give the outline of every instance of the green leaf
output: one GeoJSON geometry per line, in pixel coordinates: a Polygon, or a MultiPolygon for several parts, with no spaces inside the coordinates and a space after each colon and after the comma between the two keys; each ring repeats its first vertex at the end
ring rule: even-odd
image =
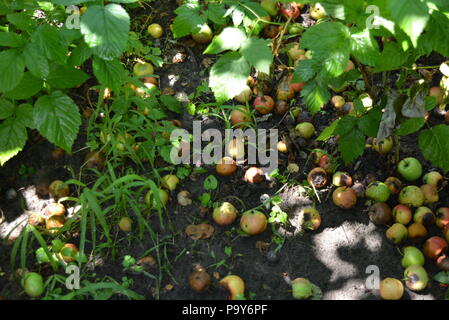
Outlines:
{"type": "Polygon", "coordinates": [[[343,160],[347,164],[351,162],[359,157],[364,154],[365,146],[365,136],[360,130],[356,129],[357,130],[352,130],[344,136],[340,136],[339,144],[338,149],[343,160]]]}
{"type": "Polygon", "coordinates": [[[92,56],[92,50],[83,42],[79,45],[72,51],[70,56],[68,60],[68,64],[72,66],[80,66],[92,56]]]}
{"type": "Polygon", "coordinates": [[[335,132],[336,129],[340,121],[340,119],[337,119],[330,125],[323,130],[323,131],[317,139],[317,141],[325,141],[332,137],[336,135],[335,132]]]}
{"type": "Polygon", "coordinates": [[[79,128],[81,124],[81,117],[77,106],[70,97],[64,94],[60,91],[56,91],[49,95],[42,96],[35,102],[34,116],[36,127],[42,135],[48,139],[51,142],[68,152],[71,152],[71,147],[78,133],[79,128]]]}
{"type": "Polygon", "coordinates": [[[20,35],[16,33],[12,32],[6,32],[2,31],[4,32],[0,32],[0,46],[9,47],[20,47],[24,45],[24,41],[20,35]]]}
{"type": "Polygon", "coordinates": [[[305,103],[308,107],[310,112],[314,114],[321,110],[322,107],[328,102],[331,97],[330,93],[326,86],[323,85],[316,81],[311,81],[306,83],[301,92],[301,96],[303,97],[305,103]]]}
{"type": "Polygon", "coordinates": [[[306,59],[308,60],[301,60],[298,65],[295,69],[293,78],[292,80],[296,83],[306,82],[310,80],[315,76],[316,72],[314,68],[314,62],[310,59],[306,59]]]}
{"type": "Polygon", "coordinates": [[[340,120],[336,128],[334,133],[338,135],[345,135],[347,134],[354,129],[357,124],[357,120],[355,117],[347,115],[340,119],[340,120]]]}
{"type": "Polygon", "coordinates": [[[434,11],[431,16],[430,20],[426,29],[426,33],[422,36],[429,41],[433,49],[443,55],[449,58],[449,34],[447,31],[449,28],[449,16],[446,14],[441,13],[443,12],[434,11]]]}
{"type": "Polygon", "coordinates": [[[58,89],[73,88],[78,86],[82,84],[89,79],[89,76],[84,72],[71,66],[65,65],[52,64],[49,76],[48,75],[47,81],[51,86],[58,89]]]}
{"type": "Polygon", "coordinates": [[[14,104],[10,101],[3,98],[0,98],[0,120],[2,120],[6,119],[10,117],[14,114],[14,110],[15,108],[14,104]]]}
{"type": "Polygon", "coordinates": [[[20,82],[23,77],[24,73],[25,65],[24,59],[20,52],[14,49],[11,49],[0,52],[0,92],[6,92],[11,90],[15,88],[20,82]]]}
{"type": "Polygon", "coordinates": [[[25,31],[32,31],[36,26],[36,20],[33,19],[29,13],[25,12],[20,12],[18,13],[11,13],[7,15],[7,20],[14,25],[19,29],[25,31]]]}
{"type": "Polygon", "coordinates": [[[206,12],[207,17],[213,22],[218,25],[222,25],[226,24],[226,20],[224,16],[225,16],[226,11],[223,5],[218,3],[210,3],[206,12]]]}
{"type": "Polygon", "coordinates": [[[43,53],[48,59],[53,60],[61,64],[65,64],[68,58],[68,50],[67,45],[63,39],[58,28],[51,26],[47,24],[43,24],[38,27],[37,31],[33,33],[32,37],[32,41],[43,53]]]}
{"type": "Polygon", "coordinates": [[[437,125],[430,129],[425,130],[420,133],[419,140],[419,145],[422,153],[427,160],[428,160],[434,165],[442,169],[445,173],[449,171],[449,158],[447,153],[449,149],[449,125],[437,125]]]}
{"type": "Polygon", "coordinates": [[[384,49],[377,59],[376,66],[374,71],[376,72],[389,71],[394,70],[402,66],[407,60],[408,56],[396,42],[390,42],[385,45],[384,49]]]}
{"type": "Polygon", "coordinates": [[[161,95],[160,98],[161,102],[171,111],[180,114],[182,113],[182,106],[180,102],[175,98],[171,96],[165,95],[161,95]]]}
{"type": "Polygon", "coordinates": [[[270,68],[273,61],[273,57],[272,50],[268,47],[271,41],[254,37],[251,37],[244,42],[240,50],[240,52],[250,64],[252,66],[258,71],[266,74],[270,74],[270,68]]]}
{"type": "Polygon", "coordinates": [[[27,138],[27,134],[26,127],[22,125],[22,123],[14,118],[9,118],[0,124],[0,141],[3,141],[0,145],[0,166],[2,166],[10,159],[16,155],[22,150],[26,143],[27,138]]]}
{"type": "Polygon", "coordinates": [[[391,15],[393,19],[410,38],[414,46],[417,47],[417,41],[419,37],[424,30],[426,25],[430,18],[429,14],[429,10],[425,4],[420,0],[396,0],[394,1],[390,1],[388,2],[391,15]]]}
{"type": "Polygon", "coordinates": [[[35,129],[35,126],[33,112],[33,106],[29,104],[21,104],[15,109],[15,113],[16,121],[20,122],[22,125],[26,127],[31,129],[35,129]]]}
{"type": "Polygon", "coordinates": [[[218,186],[218,181],[214,175],[209,175],[204,181],[203,186],[205,191],[206,190],[215,190],[218,186]]]}
{"type": "Polygon", "coordinates": [[[201,28],[207,21],[207,17],[203,15],[200,15],[200,11],[201,7],[198,0],[193,1],[189,1],[188,3],[181,6],[176,9],[175,12],[177,15],[174,21],[173,26],[173,34],[175,38],[183,37],[192,33],[198,32],[201,28]]]}
{"type": "Polygon", "coordinates": [[[250,74],[250,67],[246,59],[237,52],[229,52],[218,59],[211,69],[210,74],[209,85],[212,89],[215,95],[216,100],[221,103],[231,99],[240,93],[242,87],[246,86],[247,79],[250,74]]]}
{"type": "Polygon", "coordinates": [[[94,54],[105,60],[111,60],[120,56],[126,48],[127,44],[128,34],[130,30],[130,18],[127,12],[120,5],[114,4],[109,4],[103,7],[97,5],[90,7],[82,17],[81,20],[81,31],[87,44],[92,50],[94,54]]]}
{"type": "Polygon", "coordinates": [[[380,108],[376,108],[371,110],[366,114],[361,117],[358,122],[358,127],[362,132],[365,136],[372,137],[376,137],[379,129],[380,122],[382,118],[382,112],[380,108]]]}
{"type": "Polygon", "coordinates": [[[29,43],[25,46],[23,54],[25,58],[25,64],[28,69],[34,76],[45,80],[49,74],[50,68],[48,61],[41,49],[37,45],[33,43],[29,43]]]}
{"type": "Polygon", "coordinates": [[[242,46],[243,42],[247,39],[246,35],[243,31],[238,28],[231,27],[227,27],[218,35],[214,37],[212,41],[209,45],[204,52],[204,54],[217,54],[229,50],[236,51],[242,46]]]}
{"type": "Polygon", "coordinates": [[[434,276],[434,280],[440,283],[444,284],[449,285],[449,272],[447,271],[441,271],[434,276]]]}
{"type": "Polygon", "coordinates": [[[396,130],[396,134],[400,136],[405,136],[413,133],[417,131],[423,127],[425,123],[425,119],[423,118],[410,118],[412,119],[407,119],[403,122],[400,125],[399,129],[396,130]]]}
{"type": "Polygon", "coordinates": [[[346,67],[350,57],[351,45],[351,35],[349,29],[344,24],[337,22],[324,22],[314,26],[305,32],[301,40],[301,48],[306,48],[313,51],[313,60],[319,62],[322,66],[320,73],[324,78],[332,77],[336,77],[343,73],[346,67]]]}
{"type": "Polygon", "coordinates": [[[352,33],[351,38],[351,47],[352,55],[359,61],[364,64],[371,66],[375,66],[377,61],[379,57],[379,48],[376,40],[373,38],[368,30],[363,30],[365,31],[352,33]]]}
{"type": "Polygon", "coordinates": [[[5,92],[5,97],[12,99],[19,100],[26,99],[32,97],[42,90],[43,86],[43,81],[40,79],[35,77],[29,72],[25,72],[24,76],[19,84],[11,91],[5,92]]]}
{"type": "Polygon", "coordinates": [[[89,2],[96,1],[94,0],[53,0],[51,1],[55,4],[67,6],[72,5],[76,5],[89,2]]]}
{"type": "Polygon", "coordinates": [[[126,72],[122,64],[118,60],[106,61],[97,57],[94,57],[92,65],[94,74],[100,83],[104,86],[116,92],[120,90],[120,87],[126,75],[126,72]]]}

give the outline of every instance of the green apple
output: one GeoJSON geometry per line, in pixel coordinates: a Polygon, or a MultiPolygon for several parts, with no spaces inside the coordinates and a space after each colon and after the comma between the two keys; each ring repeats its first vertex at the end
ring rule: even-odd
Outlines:
{"type": "Polygon", "coordinates": [[[209,25],[205,24],[203,25],[202,25],[199,31],[195,33],[192,34],[192,37],[196,43],[204,44],[209,43],[212,39],[213,37],[213,33],[209,25]]]}
{"type": "Polygon", "coordinates": [[[406,280],[406,285],[410,290],[415,291],[420,291],[426,288],[428,283],[429,279],[428,275],[426,271],[422,266],[418,265],[412,265],[407,268],[404,273],[404,276],[406,280]]]}
{"type": "Polygon", "coordinates": [[[425,258],[423,253],[418,248],[411,246],[409,246],[404,248],[404,253],[403,257],[401,261],[403,268],[407,268],[413,265],[416,265],[423,266],[425,262],[425,258]]]}
{"type": "Polygon", "coordinates": [[[277,16],[279,11],[279,8],[278,8],[275,0],[262,0],[260,4],[270,16],[277,16]]]}
{"type": "Polygon", "coordinates": [[[400,161],[398,167],[398,171],[401,176],[406,180],[410,181],[414,181],[420,178],[422,174],[422,166],[420,162],[415,158],[411,157],[409,157],[400,161]]]}
{"type": "Polygon", "coordinates": [[[423,205],[425,199],[421,189],[419,187],[415,186],[408,186],[404,188],[403,188],[399,194],[399,202],[410,207],[419,207],[423,205]]]}
{"type": "Polygon", "coordinates": [[[301,123],[296,126],[296,130],[302,138],[307,139],[311,138],[315,133],[315,128],[312,123],[308,122],[304,122],[302,123],[301,123]]]}
{"type": "Polygon", "coordinates": [[[304,278],[296,278],[296,279],[292,281],[291,286],[292,284],[292,293],[294,298],[299,300],[302,299],[306,299],[310,298],[313,294],[313,292],[312,283],[308,280],[304,278]]]}
{"type": "Polygon", "coordinates": [[[387,185],[384,183],[379,181],[375,181],[368,186],[365,193],[366,197],[377,202],[385,202],[389,199],[391,192],[387,185]]]}
{"type": "Polygon", "coordinates": [[[26,294],[31,297],[34,298],[41,296],[44,291],[44,284],[43,277],[39,274],[34,272],[30,272],[25,275],[25,277],[23,281],[23,287],[26,294]]]}
{"type": "Polygon", "coordinates": [[[408,235],[408,231],[406,227],[402,224],[398,223],[394,223],[386,232],[386,237],[391,241],[396,244],[398,244],[402,242],[407,239],[408,235]]]}

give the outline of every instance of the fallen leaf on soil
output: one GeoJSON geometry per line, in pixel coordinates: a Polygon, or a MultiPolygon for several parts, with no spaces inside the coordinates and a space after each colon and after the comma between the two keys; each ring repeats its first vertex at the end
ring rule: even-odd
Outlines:
{"type": "Polygon", "coordinates": [[[261,251],[263,251],[267,249],[269,245],[269,243],[262,241],[257,241],[255,245],[257,246],[255,247],[261,251]]]}
{"type": "Polygon", "coordinates": [[[139,260],[138,260],[136,264],[143,267],[146,270],[150,269],[155,266],[156,266],[157,263],[155,259],[151,256],[147,256],[145,257],[144,257],[139,260]]]}
{"type": "Polygon", "coordinates": [[[163,89],[162,92],[163,95],[175,95],[175,93],[176,93],[174,89],[169,87],[167,87],[163,89]]]}
{"type": "Polygon", "coordinates": [[[201,224],[197,225],[190,225],[186,227],[185,232],[191,239],[195,240],[206,239],[211,237],[214,232],[214,228],[211,225],[207,224],[201,224]]]}

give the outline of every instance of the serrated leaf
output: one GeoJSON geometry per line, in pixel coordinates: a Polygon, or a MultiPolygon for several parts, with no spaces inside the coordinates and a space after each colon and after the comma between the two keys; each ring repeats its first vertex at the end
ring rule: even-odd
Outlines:
{"type": "Polygon", "coordinates": [[[400,124],[399,129],[396,130],[396,134],[400,136],[405,136],[413,133],[417,131],[423,127],[425,123],[425,119],[423,118],[410,118],[412,119],[407,119],[403,122],[400,124]]]}
{"type": "Polygon", "coordinates": [[[322,85],[316,81],[311,81],[306,83],[301,92],[301,95],[310,112],[314,114],[321,110],[321,109],[329,100],[331,96],[329,91],[326,86],[322,85]]]}
{"type": "Polygon", "coordinates": [[[37,45],[33,43],[29,43],[25,46],[23,54],[25,59],[26,66],[31,73],[36,77],[40,78],[44,80],[46,79],[50,71],[50,67],[47,59],[37,45]]]}
{"type": "Polygon", "coordinates": [[[325,78],[336,77],[343,73],[346,67],[350,57],[351,45],[350,39],[351,35],[349,29],[344,24],[337,22],[324,22],[314,26],[305,32],[301,40],[301,48],[306,48],[313,51],[313,59],[321,63],[322,67],[319,73],[325,78]]]}
{"type": "Polygon", "coordinates": [[[242,87],[244,87],[250,74],[250,66],[244,57],[237,52],[229,52],[222,56],[217,61],[212,67],[210,72],[209,85],[212,89],[215,95],[216,100],[221,103],[231,99],[240,93],[242,87]]]}
{"type": "Polygon", "coordinates": [[[0,32],[0,46],[9,47],[13,47],[15,48],[20,47],[24,45],[24,41],[20,35],[16,33],[12,32],[8,32],[2,31],[4,32],[0,32]]]}
{"type": "Polygon", "coordinates": [[[0,100],[0,120],[6,119],[12,116],[14,113],[15,105],[10,101],[6,99],[2,98],[0,100]]]}
{"type": "Polygon", "coordinates": [[[67,60],[68,56],[68,50],[67,45],[61,36],[60,31],[56,27],[45,24],[39,26],[37,30],[33,34],[31,39],[36,45],[43,53],[48,59],[53,60],[61,64],[65,64],[67,60]]]}
{"type": "Polygon", "coordinates": [[[20,122],[22,125],[26,127],[31,129],[35,129],[35,126],[33,112],[33,106],[29,104],[21,104],[15,109],[15,113],[16,121],[20,122]]]}
{"type": "Polygon", "coordinates": [[[258,71],[266,74],[270,74],[270,68],[273,61],[273,56],[272,51],[269,47],[270,40],[259,39],[255,37],[251,37],[244,42],[240,50],[240,52],[250,64],[252,66],[258,71]]]}
{"type": "Polygon", "coordinates": [[[431,45],[432,49],[449,58],[449,33],[445,31],[449,30],[449,16],[442,13],[443,12],[434,11],[431,16],[430,20],[426,29],[426,33],[422,36],[428,40],[431,45]]]}
{"type": "Polygon", "coordinates": [[[94,54],[105,60],[111,60],[120,56],[126,48],[127,44],[128,34],[130,30],[130,18],[127,12],[120,5],[114,4],[109,4],[103,7],[97,5],[90,7],[81,18],[81,32],[87,45],[91,48],[94,54]]]}
{"type": "Polygon", "coordinates": [[[28,31],[34,30],[32,29],[36,27],[36,20],[34,20],[31,16],[31,15],[26,12],[20,12],[16,13],[11,13],[7,15],[7,20],[21,30],[28,31]]]}
{"type": "Polygon", "coordinates": [[[306,82],[310,80],[314,77],[316,73],[314,68],[314,64],[312,60],[308,59],[306,60],[301,60],[298,65],[295,69],[294,74],[292,81],[296,83],[306,82]]]}
{"type": "Polygon", "coordinates": [[[104,86],[116,92],[119,91],[123,80],[126,76],[126,72],[122,64],[118,60],[106,61],[98,57],[94,57],[92,65],[94,74],[100,83],[104,86]]]}
{"type": "Polygon", "coordinates": [[[226,21],[225,17],[226,11],[223,5],[218,3],[210,3],[208,6],[206,13],[208,19],[218,25],[223,25],[227,22],[226,21]]]}
{"type": "Polygon", "coordinates": [[[76,87],[84,83],[90,77],[86,73],[81,70],[72,67],[67,65],[52,64],[49,76],[48,75],[47,81],[52,87],[59,89],[71,88],[76,87]]]}
{"type": "Polygon", "coordinates": [[[174,21],[173,26],[173,34],[175,38],[183,37],[192,33],[198,32],[201,28],[207,21],[207,17],[203,15],[200,15],[200,11],[201,7],[198,1],[189,1],[188,3],[181,6],[176,9],[175,12],[177,15],[174,21]]]}
{"type": "Polygon", "coordinates": [[[359,157],[363,155],[365,148],[365,136],[360,130],[356,129],[357,130],[352,130],[344,136],[340,136],[339,142],[338,149],[343,160],[347,164],[353,161],[359,157]]]}
{"type": "Polygon", "coordinates": [[[394,1],[389,1],[388,3],[392,18],[410,38],[412,42],[415,47],[417,46],[417,41],[419,37],[424,30],[426,25],[430,18],[429,14],[429,10],[425,4],[420,0],[396,0],[394,1]]]}
{"type": "Polygon", "coordinates": [[[19,100],[26,99],[32,97],[38,93],[43,87],[43,81],[40,79],[35,77],[29,72],[25,72],[24,76],[18,85],[11,91],[5,92],[5,97],[12,99],[19,100]]]}
{"type": "Polygon", "coordinates": [[[11,49],[0,52],[0,92],[6,92],[11,90],[15,88],[19,84],[22,79],[24,74],[25,64],[23,56],[20,52],[15,49],[11,49]]]}
{"type": "Polygon", "coordinates": [[[398,44],[394,42],[389,43],[385,44],[384,49],[377,59],[376,66],[374,71],[377,72],[388,71],[393,70],[400,67],[406,62],[408,57],[408,53],[405,53],[402,49],[398,44]]]}
{"type": "Polygon", "coordinates": [[[425,158],[431,162],[434,165],[442,169],[445,173],[449,171],[449,158],[448,154],[449,146],[449,125],[437,125],[430,129],[424,130],[420,133],[419,138],[419,144],[421,151],[425,158]]]}
{"type": "Polygon", "coordinates": [[[379,49],[377,41],[370,34],[369,30],[364,30],[364,31],[352,33],[351,38],[351,51],[355,58],[362,63],[371,66],[375,66],[378,59],[379,53],[379,49]]]}
{"type": "Polygon", "coordinates": [[[35,102],[34,115],[35,125],[39,132],[51,142],[68,152],[71,152],[71,148],[74,142],[81,124],[81,117],[77,106],[70,97],[64,94],[60,91],[56,91],[49,95],[42,96],[35,102]]]}
{"type": "Polygon", "coordinates": [[[0,145],[0,166],[2,166],[10,159],[16,155],[22,150],[26,143],[27,137],[27,132],[25,127],[18,121],[14,118],[9,118],[0,124],[0,141],[3,141],[0,145]]]}
{"type": "Polygon", "coordinates": [[[349,132],[353,130],[357,123],[357,119],[355,117],[347,115],[340,119],[340,120],[336,128],[334,133],[337,135],[345,135],[349,133],[349,132]]]}
{"type": "Polygon", "coordinates": [[[370,110],[367,114],[366,114],[361,117],[358,122],[358,127],[362,132],[365,136],[372,137],[376,137],[379,130],[379,127],[382,116],[382,111],[378,108],[370,110]]]}
{"type": "Polygon", "coordinates": [[[204,52],[204,54],[217,54],[228,50],[237,51],[242,45],[247,38],[245,33],[241,30],[237,28],[231,27],[227,27],[218,35],[214,37],[212,41],[209,45],[204,52]]]}
{"type": "Polygon", "coordinates": [[[84,42],[79,45],[72,51],[70,56],[68,60],[68,64],[72,66],[80,66],[92,56],[92,51],[84,42]]]}
{"type": "Polygon", "coordinates": [[[337,119],[330,125],[323,130],[323,131],[317,139],[317,141],[325,141],[332,137],[336,135],[335,133],[335,129],[336,129],[340,120],[341,119],[337,119]]]}

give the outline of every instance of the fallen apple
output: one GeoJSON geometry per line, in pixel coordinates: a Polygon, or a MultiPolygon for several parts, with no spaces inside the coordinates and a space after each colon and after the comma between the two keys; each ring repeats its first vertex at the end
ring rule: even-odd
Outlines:
{"type": "Polygon", "coordinates": [[[443,208],[439,208],[436,212],[436,224],[439,228],[443,228],[448,225],[449,225],[449,208],[445,207],[441,207],[443,208]]]}
{"type": "Polygon", "coordinates": [[[392,211],[390,207],[386,204],[382,202],[379,202],[374,204],[369,208],[368,213],[371,222],[372,222],[377,225],[386,225],[390,223],[392,219],[392,211]]]}
{"type": "Polygon", "coordinates": [[[415,158],[411,157],[409,157],[400,161],[398,165],[398,171],[399,173],[405,180],[410,181],[414,181],[420,178],[422,174],[422,166],[420,162],[415,158]]]}
{"type": "Polygon", "coordinates": [[[236,220],[237,216],[237,210],[231,203],[227,202],[223,202],[219,207],[215,208],[212,215],[213,219],[218,225],[225,226],[231,224],[236,220]]]}
{"type": "Polygon", "coordinates": [[[213,37],[213,33],[211,29],[208,24],[203,24],[200,29],[200,30],[192,34],[192,37],[194,41],[198,43],[203,44],[209,43],[212,39],[213,37]]]}
{"type": "Polygon", "coordinates": [[[308,122],[305,122],[298,124],[295,129],[297,129],[296,130],[302,138],[306,139],[310,139],[315,133],[315,128],[312,123],[308,122]]]}
{"type": "Polygon", "coordinates": [[[219,282],[220,285],[228,290],[229,294],[229,299],[232,300],[237,300],[242,299],[244,298],[245,284],[243,280],[243,279],[236,275],[228,275],[219,282]]]}
{"type": "Polygon", "coordinates": [[[355,192],[352,188],[346,187],[338,187],[338,188],[334,190],[333,195],[332,194],[334,204],[339,207],[343,209],[349,209],[355,206],[357,202],[357,196],[355,192]]]}
{"type": "Polygon", "coordinates": [[[234,160],[230,157],[222,157],[216,165],[216,173],[222,176],[228,176],[236,172],[237,168],[237,165],[234,160]]]}
{"type": "Polygon", "coordinates": [[[157,209],[161,207],[165,207],[167,204],[169,200],[169,196],[167,192],[165,190],[157,188],[157,192],[159,197],[159,202],[158,200],[153,194],[152,190],[149,190],[146,194],[144,200],[146,204],[151,208],[149,209],[157,209]]]}
{"type": "Polygon", "coordinates": [[[154,24],[149,25],[147,29],[147,33],[152,36],[152,37],[156,39],[160,38],[163,34],[164,33],[163,30],[162,26],[156,23],[152,23],[154,24]]]}
{"type": "Polygon", "coordinates": [[[202,268],[197,268],[199,269],[194,271],[189,275],[188,280],[188,282],[191,289],[196,292],[202,292],[206,291],[209,287],[211,283],[211,279],[210,275],[206,272],[206,270],[202,268]]]}
{"type": "Polygon", "coordinates": [[[25,274],[23,281],[23,286],[25,293],[29,296],[33,298],[37,298],[43,294],[44,290],[44,283],[43,278],[40,274],[33,272],[29,272],[25,274]]]}
{"type": "Polygon", "coordinates": [[[418,265],[423,266],[425,262],[425,258],[423,253],[417,248],[412,246],[408,246],[403,249],[403,257],[401,261],[401,264],[403,268],[407,268],[413,265],[418,265]]]}
{"type": "Polygon", "coordinates": [[[324,169],[329,174],[333,172],[334,166],[333,160],[332,157],[327,154],[325,154],[320,158],[319,163],[320,168],[324,169]]]}
{"type": "Polygon", "coordinates": [[[393,139],[392,137],[388,137],[379,142],[376,137],[373,140],[372,148],[377,152],[383,155],[387,154],[388,153],[392,150],[393,146],[393,139]]]}
{"type": "Polygon", "coordinates": [[[262,169],[255,167],[250,167],[245,173],[244,178],[245,182],[255,184],[263,182],[265,178],[265,175],[262,169]]]}
{"type": "Polygon", "coordinates": [[[124,232],[131,232],[132,228],[132,220],[128,217],[122,217],[119,221],[118,225],[119,229],[123,231],[124,232]]]}
{"type": "Polygon", "coordinates": [[[388,177],[384,182],[390,190],[391,194],[398,194],[401,190],[403,186],[402,181],[395,177],[388,177]]]}
{"type": "Polygon", "coordinates": [[[404,293],[404,287],[401,281],[397,279],[391,278],[386,278],[380,282],[380,295],[382,299],[387,300],[400,300],[402,297],[404,293]]]}
{"type": "Polygon", "coordinates": [[[400,223],[404,225],[406,225],[410,223],[413,217],[411,210],[406,206],[401,204],[400,204],[394,207],[392,212],[395,222],[400,223]]]}
{"type": "Polygon", "coordinates": [[[332,105],[337,109],[341,109],[344,106],[346,102],[344,98],[342,96],[336,95],[337,96],[333,96],[331,100],[332,105]]]}
{"type": "Polygon", "coordinates": [[[246,123],[250,123],[251,122],[251,118],[249,114],[247,112],[245,108],[241,107],[242,108],[235,109],[231,112],[230,119],[231,123],[236,127],[242,127],[246,126],[246,123]]]}
{"type": "Polygon", "coordinates": [[[436,218],[434,214],[431,209],[427,207],[422,206],[417,208],[414,214],[413,218],[414,222],[423,224],[425,226],[429,226],[434,224],[436,220],[436,218]]]}
{"type": "Polygon", "coordinates": [[[406,285],[410,290],[415,291],[420,291],[426,288],[428,284],[429,279],[428,275],[426,271],[422,266],[418,265],[412,265],[407,268],[404,272],[405,281],[406,285]]]}
{"type": "Polygon", "coordinates": [[[312,19],[317,20],[324,19],[322,18],[326,17],[326,13],[324,8],[320,3],[316,3],[311,7],[310,11],[310,15],[312,19]]]}
{"type": "Polygon", "coordinates": [[[434,185],[429,184],[425,184],[420,187],[420,188],[424,196],[424,204],[428,204],[438,202],[439,200],[439,195],[437,189],[434,185]]]}
{"type": "Polygon", "coordinates": [[[398,223],[394,223],[386,232],[386,237],[391,241],[396,244],[398,244],[406,240],[408,236],[408,231],[406,227],[402,224],[398,223]]]}
{"type": "Polygon", "coordinates": [[[291,282],[292,290],[292,294],[294,298],[299,300],[303,299],[307,299],[311,297],[313,294],[313,290],[312,283],[308,280],[304,278],[296,278],[291,282]]]}
{"type": "Polygon", "coordinates": [[[377,202],[384,202],[388,201],[389,198],[391,193],[389,188],[384,183],[379,181],[375,181],[368,186],[365,192],[366,197],[377,202]]]}
{"type": "Polygon", "coordinates": [[[106,161],[105,157],[103,153],[98,151],[92,151],[88,153],[87,153],[84,160],[85,162],[85,167],[89,169],[94,169],[100,171],[104,168],[106,161]]]}
{"type": "Polygon", "coordinates": [[[449,257],[448,257],[445,255],[441,255],[437,260],[436,264],[439,269],[443,271],[449,271],[449,257]]]}
{"type": "Polygon", "coordinates": [[[71,243],[65,243],[60,252],[61,256],[62,259],[67,263],[74,262],[76,259],[77,254],[78,256],[79,251],[78,247],[75,245],[71,243]]]}
{"type": "Polygon", "coordinates": [[[260,113],[263,114],[267,114],[273,112],[274,108],[274,101],[270,96],[266,95],[262,96],[260,96],[255,99],[253,104],[255,109],[260,113]]]}
{"type": "Polygon", "coordinates": [[[170,174],[163,176],[161,182],[162,187],[163,187],[171,191],[175,190],[180,180],[179,179],[176,175],[170,174]]]}
{"type": "Polygon", "coordinates": [[[444,178],[440,173],[436,171],[432,171],[424,175],[423,180],[424,184],[429,184],[435,186],[439,192],[441,190],[444,184],[444,178]]]}
{"type": "Polygon", "coordinates": [[[325,170],[321,168],[314,168],[309,172],[307,180],[310,185],[317,189],[323,188],[323,187],[327,185],[328,180],[327,179],[327,174],[325,170]]]}
{"type": "Polygon", "coordinates": [[[193,203],[192,198],[192,196],[190,192],[186,190],[185,190],[178,192],[177,198],[178,204],[181,206],[188,206],[192,204],[193,203]]]}
{"type": "Polygon", "coordinates": [[[288,105],[286,101],[281,100],[277,100],[275,104],[275,113],[279,115],[285,115],[287,113],[288,109],[288,105]]]}
{"type": "Polygon", "coordinates": [[[285,18],[289,19],[294,20],[299,17],[300,13],[300,10],[296,2],[288,2],[286,3],[282,3],[280,7],[280,12],[285,18]]]}
{"type": "Polygon", "coordinates": [[[439,256],[447,252],[448,248],[448,242],[444,239],[440,237],[436,236],[435,236],[426,240],[423,247],[423,251],[426,257],[427,257],[432,260],[436,260],[439,256]]]}
{"type": "Polygon", "coordinates": [[[408,237],[411,239],[416,239],[423,238],[427,236],[428,232],[426,228],[423,224],[419,223],[412,223],[412,224],[408,226],[408,237]]]}
{"type": "Polygon", "coordinates": [[[444,99],[444,93],[440,87],[434,86],[429,89],[429,96],[431,96],[435,98],[438,105],[440,105],[443,103],[444,99]]]}
{"type": "Polygon", "coordinates": [[[342,172],[338,171],[334,173],[332,181],[333,181],[333,185],[337,187],[345,186],[350,187],[352,184],[352,177],[346,172],[342,172]]]}
{"type": "Polygon", "coordinates": [[[49,186],[49,191],[50,195],[56,199],[57,199],[69,196],[70,192],[70,190],[69,186],[64,183],[63,181],[59,180],[54,180],[49,186]]]}
{"type": "Polygon", "coordinates": [[[260,4],[270,16],[274,17],[278,15],[279,11],[276,0],[261,0],[260,4]]]}
{"type": "Polygon", "coordinates": [[[319,212],[314,208],[309,207],[302,210],[303,211],[302,222],[302,226],[304,229],[311,230],[313,231],[318,229],[320,227],[321,223],[321,216],[319,212]]]}
{"type": "Polygon", "coordinates": [[[61,228],[64,226],[65,220],[64,216],[52,216],[48,218],[47,218],[45,222],[46,224],[46,228],[50,234],[54,234],[58,232],[60,228],[61,228]]]}
{"type": "Polygon", "coordinates": [[[246,234],[251,235],[256,235],[260,234],[264,232],[266,228],[268,223],[265,214],[259,211],[255,210],[251,210],[244,212],[240,220],[240,227],[246,234]]]}
{"type": "Polygon", "coordinates": [[[419,207],[423,205],[424,203],[424,196],[420,188],[416,186],[407,186],[400,191],[399,196],[399,202],[410,207],[419,207]]]}
{"type": "Polygon", "coordinates": [[[287,55],[294,61],[298,60],[300,57],[301,56],[305,54],[305,50],[301,49],[300,50],[299,43],[296,42],[291,45],[291,46],[287,51],[287,55]]]}
{"type": "Polygon", "coordinates": [[[286,142],[282,140],[277,143],[277,150],[282,153],[287,153],[288,151],[288,147],[286,143],[284,143],[286,142]]]}
{"type": "Polygon", "coordinates": [[[60,203],[53,202],[48,205],[46,209],[46,217],[57,216],[64,216],[64,215],[66,211],[64,205],[60,203]]]}
{"type": "Polygon", "coordinates": [[[243,104],[244,104],[248,101],[250,101],[253,93],[252,94],[252,89],[247,85],[245,85],[240,93],[234,97],[235,100],[243,104]]]}
{"type": "Polygon", "coordinates": [[[152,64],[147,62],[137,62],[133,67],[133,71],[134,75],[140,78],[151,76],[154,74],[154,68],[152,64]]]}

